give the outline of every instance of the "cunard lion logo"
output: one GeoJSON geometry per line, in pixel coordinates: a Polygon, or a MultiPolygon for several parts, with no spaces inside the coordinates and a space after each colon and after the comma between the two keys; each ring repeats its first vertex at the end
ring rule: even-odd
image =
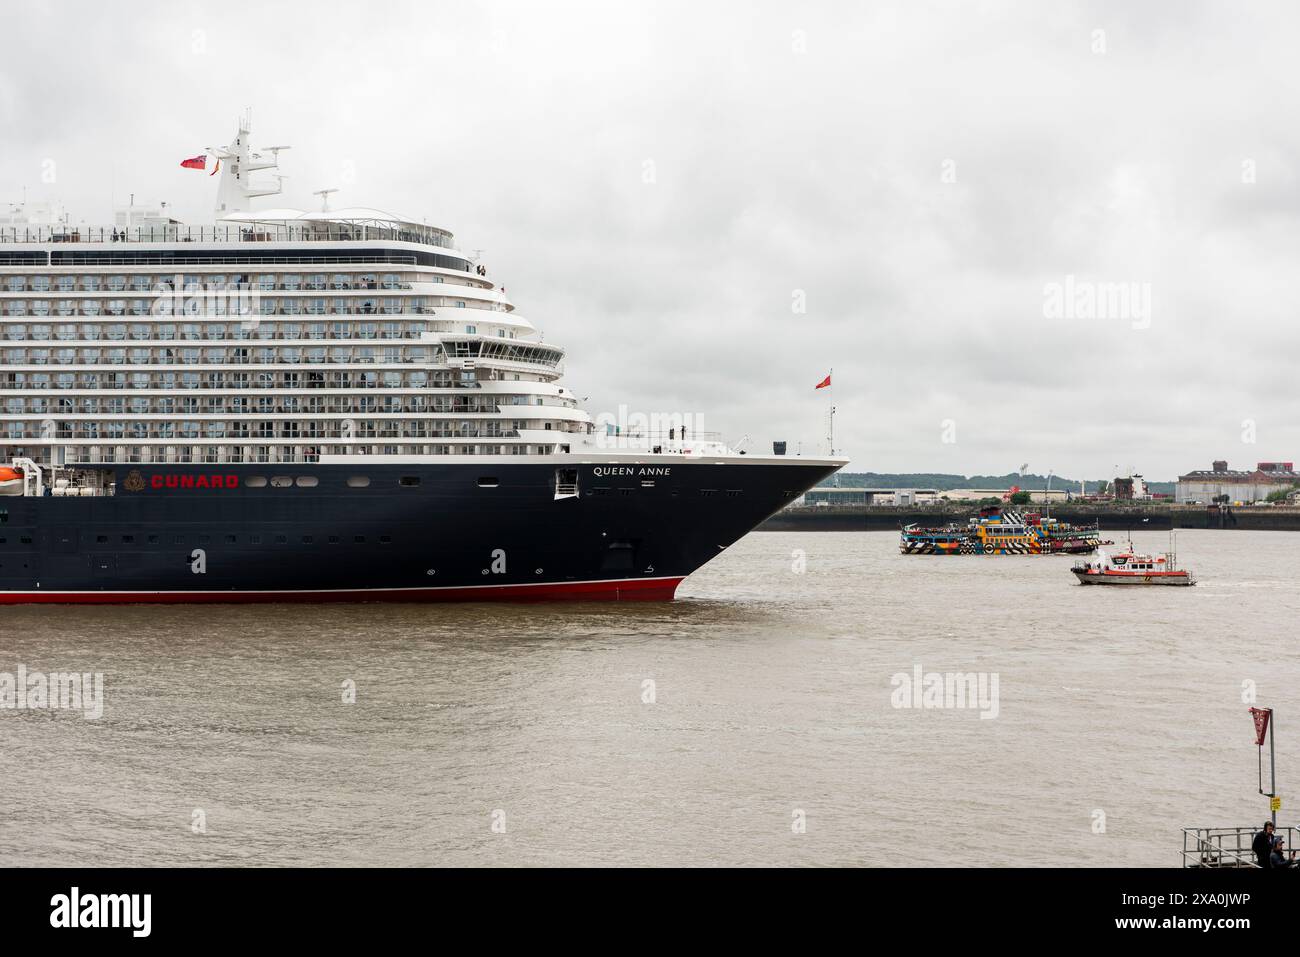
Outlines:
{"type": "Polygon", "coordinates": [[[146,484],[144,478],[139,470],[131,470],[124,481],[123,486],[125,490],[132,492],[138,492],[143,490],[146,484]]]}

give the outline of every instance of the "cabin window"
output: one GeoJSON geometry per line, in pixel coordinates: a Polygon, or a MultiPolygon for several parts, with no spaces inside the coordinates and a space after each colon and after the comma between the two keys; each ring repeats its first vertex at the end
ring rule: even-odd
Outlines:
{"type": "Polygon", "coordinates": [[[399,485],[406,487],[414,487],[420,485],[420,478],[416,476],[403,476],[399,478],[399,485]]]}
{"type": "Polygon", "coordinates": [[[479,487],[490,488],[494,488],[499,486],[499,480],[495,477],[479,477],[477,483],[479,487]]]}
{"type": "Polygon", "coordinates": [[[267,480],[265,476],[249,476],[244,482],[245,487],[260,488],[267,486],[267,480]]]}
{"type": "Polygon", "coordinates": [[[318,484],[318,478],[314,476],[300,476],[296,478],[295,483],[299,488],[307,488],[316,487],[318,484]]]}
{"type": "Polygon", "coordinates": [[[277,488],[283,488],[292,487],[293,483],[293,479],[288,476],[273,476],[270,481],[271,486],[277,488]]]}
{"type": "Polygon", "coordinates": [[[354,488],[364,488],[369,486],[370,482],[369,477],[363,476],[355,476],[347,478],[347,486],[354,488]]]}

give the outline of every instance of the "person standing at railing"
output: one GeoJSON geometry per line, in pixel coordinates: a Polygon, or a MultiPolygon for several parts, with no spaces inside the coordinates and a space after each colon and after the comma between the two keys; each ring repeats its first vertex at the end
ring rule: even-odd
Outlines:
{"type": "Polygon", "coordinates": [[[1269,868],[1273,867],[1272,858],[1274,835],[1274,825],[1271,820],[1265,822],[1263,829],[1255,835],[1251,846],[1258,866],[1262,868],[1269,868]]]}
{"type": "Polygon", "coordinates": [[[1272,868],[1283,869],[1293,868],[1300,864],[1296,859],[1296,850],[1291,850],[1288,858],[1284,839],[1279,835],[1273,838],[1273,848],[1270,857],[1270,864],[1272,868]]]}

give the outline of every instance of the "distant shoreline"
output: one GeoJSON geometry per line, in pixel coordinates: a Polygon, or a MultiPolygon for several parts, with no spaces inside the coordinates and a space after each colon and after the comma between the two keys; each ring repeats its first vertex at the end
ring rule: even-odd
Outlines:
{"type": "MultiPolygon", "coordinates": [[[[1062,504],[1049,507],[1052,517],[1074,524],[1098,524],[1106,531],[1159,530],[1194,528],[1300,531],[1300,508],[1268,506],[1212,507],[1184,505],[1152,505],[1128,507],[1110,505],[1062,504]]],[[[952,523],[962,524],[978,511],[977,507],[965,506],[904,507],[855,505],[851,506],[804,506],[788,508],[771,517],[758,528],[764,531],[866,531],[895,530],[913,523],[932,527],[952,523]]],[[[1043,506],[1027,506],[1021,510],[1045,510],[1043,506]]]]}

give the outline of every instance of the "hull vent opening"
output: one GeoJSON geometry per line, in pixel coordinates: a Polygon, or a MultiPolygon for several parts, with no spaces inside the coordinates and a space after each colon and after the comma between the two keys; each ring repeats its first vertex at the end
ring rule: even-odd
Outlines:
{"type": "Polygon", "coordinates": [[[601,572],[632,572],[636,567],[637,542],[619,541],[609,544],[602,558],[601,572]]]}

